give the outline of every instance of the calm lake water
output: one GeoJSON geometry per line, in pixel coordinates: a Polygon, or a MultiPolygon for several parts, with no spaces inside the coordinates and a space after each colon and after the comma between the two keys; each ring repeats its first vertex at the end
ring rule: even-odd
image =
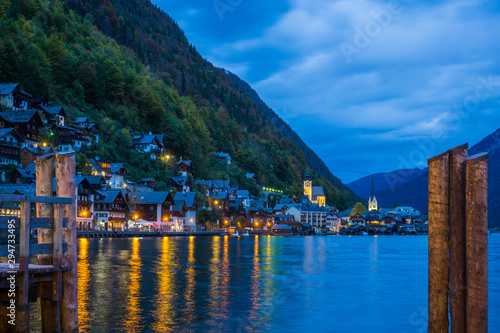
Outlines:
{"type": "MultiPolygon", "coordinates": [[[[79,239],[79,318],[81,331],[96,332],[148,331],[153,332],[406,332],[427,332],[427,236],[377,236],[253,237],[198,237],[119,239],[79,239]]],[[[489,316],[490,332],[500,332],[500,234],[489,236],[489,285],[489,316]]]]}

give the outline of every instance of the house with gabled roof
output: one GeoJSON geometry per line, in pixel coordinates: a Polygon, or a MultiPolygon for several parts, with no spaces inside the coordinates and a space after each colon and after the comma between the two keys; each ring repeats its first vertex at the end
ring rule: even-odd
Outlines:
{"type": "Polygon", "coordinates": [[[174,188],[179,192],[180,191],[190,191],[191,183],[188,177],[186,176],[178,176],[176,177],[171,177],[167,182],[167,186],[174,188]]]}
{"type": "Polygon", "coordinates": [[[223,191],[228,189],[231,188],[231,181],[229,180],[198,180],[197,179],[196,184],[201,186],[205,191],[223,191]]]}
{"type": "Polygon", "coordinates": [[[191,160],[183,160],[181,155],[180,161],[177,162],[177,164],[182,173],[183,176],[187,176],[188,173],[192,174],[194,177],[194,166],[191,160]]]}
{"type": "Polygon", "coordinates": [[[128,204],[121,190],[110,190],[106,191],[97,191],[94,207],[95,214],[95,222],[97,226],[105,230],[112,230],[117,231],[126,229],[127,217],[130,211],[128,204]]]}
{"type": "Polygon", "coordinates": [[[164,150],[163,135],[157,134],[152,134],[151,132],[148,134],[143,134],[132,137],[132,141],[131,144],[134,149],[139,152],[149,154],[151,159],[156,159],[160,157],[164,154],[164,150]]]}
{"type": "MultiPolygon", "coordinates": [[[[94,225],[94,209],[95,197],[97,194],[97,192],[85,176],[76,176],[75,181],[75,185],[77,189],[77,200],[76,209],[77,213],[76,218],[77,228],[86,230],[93,229],[94,225]]],[[[56,183],[54,180],[54,186],[56,183]]]]}
{"type": "Polygon", "coordinates": [[[339,216],[339,214],[334,211],[328,211],[326,215],[326,227],[327,231],[336,232],[340,231],[341,224],[341,220],[339,216]]]}
{"type": "Polygon", "coordinates": [[[90,142],[90,138],[82,132],[72,127],[58,125],[54,124],[52,127],[53,132],[57,132],[59,136],[59,149],[62,151],[66,151],[73,150],[78,151],[85,147],[89,146],[90,142]]]}
{"type": "Polygon", "coordinates": [[[170,226],[172,225],[171,218],[171,213],[170,209],[172,205],[176,205],[171,193],[171,192],[164,192],[133,192],[127,193],[126,197],[131,209],[134,220],[143,220],[152,224],[155,229],[166,231],[170,231],[170,226]]]}
{"type": "Polygon", "coordinates": [[[18,165],[20,162],[20,152],[22,144],[24,140],[15,129],[11,128],[0,128],[0,164],[4,165],[13,164],[18,165]]]}
{"type": "Polygon", "coordinates": [[[31,104],[32,108],[36,109],[40,109],[41,106],[45,106],[46,107],[50,106],[50,102],[47,96],[43,95],[42,95],[35,97],[31,98],[31,104]]]}
{"type": "Polygon", "coordinates": [[[175,205],[182,205],[183,202],[186,207],[186,211],[184,216],[173,216],[173,224],[177,231],[182,227],[182,230],[194,231],[196,228],[196,217],[197,203],[196,192],[188,192],[184,191],[182,192],[177,192],[174,197],[175,205]]]}
{"type": "Polygon", "coordinates": [[[9,176],[10,180],[12,184],[34,183],[36,182],[36,167],[35,163],[31,163],[26,166],[26,168],[16,168],[9,176]]]}
{"type": "Polygon", "coordinates": [[[29,140],[34,142],[38,142],[39,130],[40,127],[43,127],[43,122],[37,110],[25,110],[23,111],[10,111],[0,112],[0,128],[14,128],[24,140],[29,140]]]}
{"type": "Polygon", "coordinates": [[[87,117],[76,117],[73,122],[73,124],[74,126],[87,125],[90,123],[87,117]]]}
{"type": "Polygon", "coordinates": [[[91,139],[95,142],[99,142],[100,132],[100,131],[95,123],[90,123],[87,117],[76,117],[71,126],[72,127],[79,130],[84,133],[91,139]]]}
{"type": "Polygon", "coordinates": [[[0,83],[0,103],[5,109],[10,110],[28,110],[28,102],[31,95],[20,88],[20,85],[17,83],[0,83]]]}
{"type": "Polygon", "coordinates": [[[122,188],[126,187],[126,183],[125,176],[127,175],[127,171],[125,167],[124,163],[110,163],[109,174],[107,174],[107,181],[111,188],[115,189],[118,188],[122,188]]]}
{"type": "Polygon", "coordinates": [[[46,124],[48,125],[57,124],[55,125],[65,126],[65,122],[66,114],[64,108],[61,106],[45,106],[41,105],[37,108],[42,112],[46,119],[46,124]]]}
{"type": "Polygon", "coordinates": [[[218,153],[215,153],[216,159],[228,165],[232,164],[231,163],[231,156],[227,153],[222,152],[218,153]]]}
{"type": "Polygon", "coordinates": [[[20,150],[20,159],[21,165],[24,169],[28,164],[35,162],[36,158],[43,155],[50,154],[54,152],[52,148],[53,147],[42,147],[38,146],[40,147],[25,147],[20,150]]]}
{"type": "Polygon", "coordinates": [[[107,184],[105,178],[101,175],[85,175],[91,186],[96,190],[103,191],[101,190],[106,190],[107,186],[107,184]]]}
{"type": "Polygon", "coordinates": [[[156,180],[152,177],[144,177],[146,178],[142,178],[139,182],[139,184],[145,185],[153,189],[155,188],[156,184],[156,180]]]}
{"type": "Polygon", "coordinates": [[[229,208],[229,203],[230,193],[229,193],[225,191],[212,191],[207,193],[209,194],[205,197],[207,198],[207,202],[205,203],[205,207],[209,209],[218,209],[223,215],[226,214],[229,208]]]}
{"type": "Polygon", "coordinates": [[[313,229],[317,232],[322,231],[320,232],[326,231],[327,224],[326,223],[326,218],[329,211],[324,207],[316,205],[309,205],[307,206],[302,206],[300,210],[301,210],[301,223],[309,223],[313,229]]]}

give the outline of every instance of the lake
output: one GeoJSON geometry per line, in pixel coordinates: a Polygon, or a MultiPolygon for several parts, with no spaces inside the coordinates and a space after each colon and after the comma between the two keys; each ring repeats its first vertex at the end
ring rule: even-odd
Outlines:
{"type": "MultiPolygon", "coordinates": [[[[112,239],[79,239],[79,318],[81,331],[90,332],[154,331],[159,332],[406,332],[427,332],[427,236],[377,236],[227,237],[199,237],[112,239]]],[[[489,331],[500,333],[500,234],[489,236],[489,331]]],[[[32,318],[38,317],[38,311],[33,311],[32,318]]]]}

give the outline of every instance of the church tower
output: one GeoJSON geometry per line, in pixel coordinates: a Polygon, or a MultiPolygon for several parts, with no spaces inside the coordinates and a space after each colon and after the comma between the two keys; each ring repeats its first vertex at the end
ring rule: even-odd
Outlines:
{"type": "Polygon", "coordinates": [[[304,195],[308,197],[310,202],[312,199],[312,179],[309,173],[306,173],[304,177],[304,195]]]}
{"type": "Polygon", "coordinates": [[[378,205],[375,194],[375,189],[373,173],[372,175],[371,191],[370,196],[368,202],[369,206],[368,210],[371,212],[372,211],[378,211],[378,205]]]}

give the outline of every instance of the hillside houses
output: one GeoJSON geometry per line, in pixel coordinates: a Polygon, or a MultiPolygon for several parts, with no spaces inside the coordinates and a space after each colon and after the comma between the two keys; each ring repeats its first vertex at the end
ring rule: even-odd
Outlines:
{"type": "Polygon", "coordinates": [[[26,92],[21,89],[18,83],[0,83],[0,103],[5,109],[10,110],[24,110],[28,109],[28,101],[31,96],[30,94],[26,92]]]}
{"type": "Polygon", "coordinates": [[[100,132],[100,131],[95,123],[90,123],[87,117],[77,117],[73,122],[72,127],[84,133],[94,142],[99,142],[100,132]]]}
{"type": "Polygon", "coordinates": [[[21,167],[24,168],[28,165],[35,162],[36,158],[41,156],[44,155],[49,154],[54,152],[52,148],[53,147],[39,147],[33,148],[29,147],[25,147],[20,150],[20,159],[21,167]]]}
{"type": "Polygon", "coordinates": [[[215,153],[215,156],[217,160],[228,165],[232,164],[231,163],[231,156],[227,153],[221,152],[219,153],[215,153]]]}
{"type": "Polygon", "coordinates": [[[163,140],[163,135],[153,134],[150,131],[149,134],[143,134],[132,137],[132,148],[138,152],[148,154],[151,159],[155,159],[159,158],[163,155],[165,150],[163,140]]]}
{"type": "Polygon", "coordinates": [[[40,131],[39,133],[39,128],[45,126],[37,110],[24,110],[22,111],[8,111],[0,112],[0,129],[5,128],[14,128],[22,138],[26,141],[30,141],[37,146],[40,131]]]}
{"type": "Polygon", "coordinates": [[[191,160],[183,160],[181,155],[180,161],[177,162],[177,164],[183,176],[187,176],[187,174],[191,174],[194,178],[194,166],[191,160]]]}
{"type": "Polygon", "coordinates": [[[196,222],[197,200],[195,192],[185,192],[179,192],[175,194],[174,199],[175,204],[172,208],[172,222],[171,227],[176,231],[192,231],[196,229],[196,222]]]}
{"type": "Polygon", "coordinates": [[[127,194],[127,200],[131,208],[131,209],[135,223],[142,221],[144,221],[146,226],[165,231],[169,231],[172,225],[171,216],[171,207],[176,204],[170,192],[131,192],[127,194]]]}
{"type": "Polygon", "coordinates": [[[174,188],[178,191],[190,191],[190,188],[192,185],[188,177],[186,176],[179,176],[177,177],[171,177],[167,182],[167,186],[174,188]]]}
{"type": "Polygon", "coordinates": [[[20,156],[21,146],[24,141],[23,139],[15,129],[11,128],[0,128],[0,164],[6,165],[11,164],[16,164],[16,165],[20,163],[20,156]]]}
{"type": "Polygon", "coordinates": [[[123,194],[120,190],[110,190],[106,191],[98,191],[96,197],[94,211],[96,217],[95,222],[97,226],[105,230],[125,230],[129,211],[130,211],[129,206],[123,194]]]}
{"type": "MultiPolygon", "coordinates": [[[[53,148],[61,151],[80,150],[88,147],[94,142],[98,142],[100,132],[95,124],[90,124],[86,118],[76,118],[74,124],[70,126],[67,125],[67,115],[63,106],[52,106],[46,95],[33,98],[30,94],[22,90],[18,83],[0,83],[0,106],[3,110],[0,114],[0,129],[14,129],[20,135],[23,140],[20,148],[29,148],[50,147],[50,142],[40,142],[41,128],[46,128],[50,135],[50,141],[57,140],[58,146],[53,148]]],[[[9,163],[14,164],[19,164],[21,158],[9,159],[9,163]]],[[[31,150],[31,160],[37,153],[33,150],[31,150]]],[[[23,167],[30,162],[28,161],[23,163],[23,167]]],[[[30,154],[29,150],[23,153],[30,154]]]]}
{"type": "Polygon", "coordinates": [[[37,108],[38,110],[42,111],[42,112],[46,119],[46,124],[51,125],[56,124],[54,125],[65,126],[65,122],[66,114],[63,107],[61,106],[48,106],[41,104],[39,104],[37,108]]]}
{"type": "Polygon", "coordinates": [[[59,144],[58,148],[62,151],[68,151],[73,150],[78,151],[85,147],[89,146],[91,142],[89,137],[84,133],[72,127],[62,126],[54,124],[51,129],[59,135],[59,144]]]}

